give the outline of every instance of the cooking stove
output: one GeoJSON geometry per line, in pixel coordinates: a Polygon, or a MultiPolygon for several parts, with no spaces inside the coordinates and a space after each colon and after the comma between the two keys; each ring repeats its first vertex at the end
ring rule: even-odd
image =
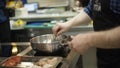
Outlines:
{"type": "MultiPolygon", "coordinates": [[[[60,64],[58,67],[59,68],[75,68],[76,63],[77,64],[79,57],[80,59],[80,54],[77,53],[72,50],[71,51],[67,45],[66,47],[59,49],[61,50],[56,51],[52,53],[47,53],[40,51],[35,51],[31,48],[30,43],[31,42],[13,42],[13,43],[5,43],[5,45],[9,45],[8,44],[13,46],[13,44],[14,43],[14,46],[15,44],[18,48],[19,45],[19,50],[21,47],[22,51],[20,49],[20,53],[19,51],[18,54],[15,55],[20,56],[25,56],[23,55],[28,56],[59,56],[63,58],[64,59],[60,64]]],[[[79,68],[83,68],[81,67],[83,66],[79,67],[79,68]]],[[[79,65],[81,64],[80,62],[79,65]]],[[[81,60],[80,61],[81,63],[81,60]]]]}

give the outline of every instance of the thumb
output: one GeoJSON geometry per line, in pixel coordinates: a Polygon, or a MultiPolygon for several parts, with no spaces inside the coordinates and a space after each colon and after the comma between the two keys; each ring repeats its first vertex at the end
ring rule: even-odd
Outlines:
{"type": "Polygon", "coordinates": [[[71,50],[73,48],[72,43],[73,42],[68,42],[68,45],[71,50]]]}
{"type": "Polygon", "coordinates": [[[71,39],[72,39],[76,36],[74,36],[72,34],[71,39]]]}
{"type": "Polygon", "coordinates": [[[61,35],[64,31],[65,30],[59,30],[59,33],[58,31],[57,36],[61,35]]]}

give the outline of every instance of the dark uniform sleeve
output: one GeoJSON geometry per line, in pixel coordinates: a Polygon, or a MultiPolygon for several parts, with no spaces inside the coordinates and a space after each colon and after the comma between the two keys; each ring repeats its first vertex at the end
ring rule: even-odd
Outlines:
{"type": "Polygon", "coordinates": [[[84,10],[92,19],[92,0],[90,0],[90,1],[88,5],[88,6],[85,7],[84,10]]]}

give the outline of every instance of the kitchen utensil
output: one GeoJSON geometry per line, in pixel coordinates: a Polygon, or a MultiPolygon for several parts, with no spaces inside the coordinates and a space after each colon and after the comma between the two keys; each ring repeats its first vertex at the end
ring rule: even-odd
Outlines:
{"type": "Polygon", "coordinates": [[[31,39],[30,40],[31,45],[33,49],[33,50],[46,52],[50,52],[51,53],[60,49],[61,48],[66,46],[67,44],[68,46],[67,42],[71,40],[70,36],[64,35],[57,36],[57,37],[53,34],[47,34],[43,35],[34,37],[31,39]]]}

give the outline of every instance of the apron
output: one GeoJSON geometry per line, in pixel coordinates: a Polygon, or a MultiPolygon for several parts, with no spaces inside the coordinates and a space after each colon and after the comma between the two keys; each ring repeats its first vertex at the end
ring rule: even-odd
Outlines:
{"type": "MultiPolygon", "coordinates": [[[[92,4],[93,8],[93,16],[94,24],[93,22],[94,28],[95,31],[99,31],[111,29],[115,27],[120,26],[120,14],[114,13],[110,8],[110,0],[94,0],[92,1],[93,5],[92,4]]],[[[97,62],[98,68],[120,68],[120,49],[103,49],[97,48],[97,62]]]]}

